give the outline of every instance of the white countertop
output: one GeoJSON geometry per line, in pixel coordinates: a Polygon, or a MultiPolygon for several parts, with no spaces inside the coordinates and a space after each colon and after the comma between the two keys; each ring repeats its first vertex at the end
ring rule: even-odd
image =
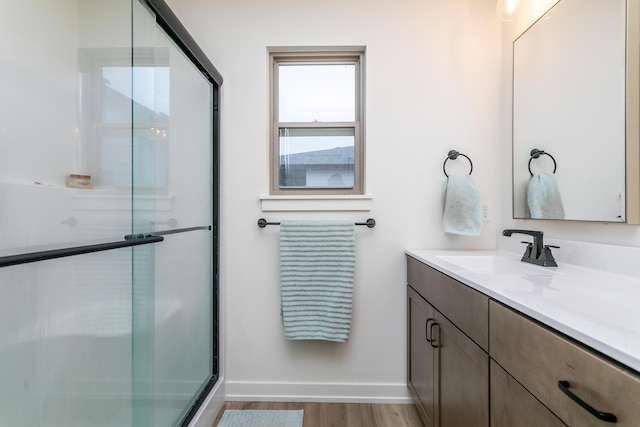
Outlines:
{"type": "Polygon", "coordinates": [[[543,267],[519,261],[522,255],[506,251],[469,251],[409,249],[406,254],[483,293],[585,344],[619,362],[640,372],[640,277],[612,273],[558,261],[559,267],[543,267]]]}

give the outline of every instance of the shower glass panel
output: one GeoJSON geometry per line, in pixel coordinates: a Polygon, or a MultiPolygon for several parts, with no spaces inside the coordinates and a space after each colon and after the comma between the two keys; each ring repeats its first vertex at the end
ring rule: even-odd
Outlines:
{"type": "Polygon", "coordinates": [[[215,148],[217,141],[215,106],[220,82],[198,68],[165,31],[166,12],[154,13],[161,0],[65,0],[52,2],[40,0],[6,0],[0,18],[0,252],[0,426],[176,426],[189,419],[217,378],[215,269],[218,263],[214,247],[217,216],[215,148]]]}
{"type": "Polygon", "coordinates": [[[119,249],[110,251],[0,268],[0,281],[0,426],[132,426],[131,401],[132,394],[131,377],[131,249],[119,249]]]}
{"type": "Polygon", "coordinates": [[[134,426],[170,425],[185,415],[213,374],[212,341],[201,338],[212,336],[212,242],[210,226],[212,222],[212,85],[156,22],[152,13],[138,3],[133,10],[133,170],[134,234],[165,233],[163,245],[134,248],[133,307],[133,377],[134,395],[141,398],[134,411],[134,426]],[[137,80],[145,82],[144,86],[136,85],[137,80]]]}

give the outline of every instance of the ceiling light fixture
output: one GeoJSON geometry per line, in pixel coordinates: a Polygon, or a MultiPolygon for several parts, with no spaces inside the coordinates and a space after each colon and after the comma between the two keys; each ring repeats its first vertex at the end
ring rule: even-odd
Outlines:
{"type": "Polygon", "coordinates": [[[527,0],[498,0],[496,7],[496,12],[499,18],[503,21],[507,22],[511,22],[519,14],[521,10],[525,7],[527,0]]]}

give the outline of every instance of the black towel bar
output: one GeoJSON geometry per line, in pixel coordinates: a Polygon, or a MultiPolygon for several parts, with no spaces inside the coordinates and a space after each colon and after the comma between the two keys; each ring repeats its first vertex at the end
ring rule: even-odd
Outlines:
{"type": "MultiPolygon", "coordinates": [[[[363,222],[356,222],[355,225],[358,226],[366,226],[369,228],[374,228],[376,224],[375,220],[371,218],[370,218],[363,222]]],[[[280,225],[280,222],[269,222],[265,219],[264,218],[260,218],[257,222],[258,227],[260,228],[264,228],[268,225],[280,225]]]]}

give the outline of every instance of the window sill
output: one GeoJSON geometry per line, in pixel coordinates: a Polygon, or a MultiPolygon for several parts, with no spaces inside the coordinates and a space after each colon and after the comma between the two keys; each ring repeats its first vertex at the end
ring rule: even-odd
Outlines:
{"type": "Polygon", "coordinates": [[[372,203],[372,196],[368,195],[359,195],[355,196],[351,195],[341,196],[277,196],[268,195],[260,197],[263,212],[276,211],[370,211],[372,203]]]}

